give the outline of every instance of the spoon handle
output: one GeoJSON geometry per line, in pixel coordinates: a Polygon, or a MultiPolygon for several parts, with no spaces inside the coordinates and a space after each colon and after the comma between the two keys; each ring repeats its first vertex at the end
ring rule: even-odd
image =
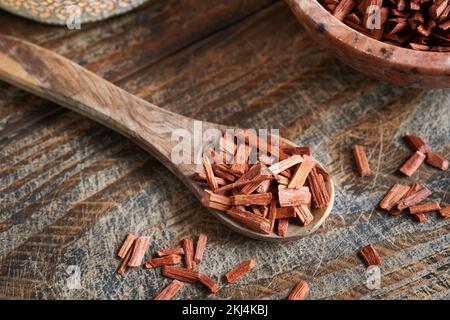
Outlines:
{"type": "MultiPolygon", "coordinates": [[[[172,161],[171,153],[180,141],[171,141],[174,130],[181,129],[186,133],[193,137],[195,157],[198,153],[195,149],[200,143],[200,156],[204,144],[209,141],[196,142],[196,136],[212,129],[221,136],[225,127],[204,121],[198,130],[195,120],[162,109],[131,94],[67,59],[55,53],[35,45],[16,38],[0,35],[0,79],[87,116],[128,137],[137,143],[154,156],[171,171],[200,199],[204,193],[202,187],[190,177],[197,167],[196,163],[178,164],[172,161]]],[[[263,234],[245,227],[224,213],[211,209],[211,213],[232,229],[242,234],[256,239],[269,240],[283,240],[294,239],[309,234],[318,228],[330,213],[333,203],[334,191],[331,178],[327,183],[327,188],[331,199],[328,206],[317,211],[314,222],[305,227],[296,226],[284,239],[273,234],[263,234]]],[[[294,146],[290,141],[282,140],[288,145],[294,146]]],[[[326,170],[318,163],[321,169],[326,170]]]]}
{"type": "MultiPolygon", "coordinates": [[[[173,148],[177,142],[170,140],[173,130],[182,128],[192,133],[194,120],[160,108],[127,92],[75,63],[55,53],[34,44],[12,37],[0,35],[0,79],[44,98],[50,100],[88,117],[128,137],[138,144],[168,167],[172,171],[179,171],[181,167],[172,163],[170,155],[173,148]]],[[[186,165],[182,171],[187,171],[186,165]]]]}

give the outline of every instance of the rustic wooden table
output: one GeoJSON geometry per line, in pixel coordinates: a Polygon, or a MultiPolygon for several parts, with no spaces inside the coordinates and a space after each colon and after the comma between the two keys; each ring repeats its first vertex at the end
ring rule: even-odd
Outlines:
{"type": "MultiPolygon", "coordinates": [[[[152,236],[151,251],[176,245],[181,237],[205,232],[211,237],[202,268],[212,275],[221,275],[236,263],[249,258],[257,258],[256,270],[235,285],[227,285],[220,279],[221,291],[211,296],[199,285],[188,286],[176,297],[187,299],[284,299],[293,285],[300,279],[306,279],[311,285],[311,299],[395,299],[450,298],[450,221],[431,215],[427,223],[419,224],[407,216],[392,217],[376,208],[385,190],[396,182],[410,180],[396,174],[397,167],[410,153],[401,138],[407,132],[421,134],[440,153],[450,156],[450,90],[424,91],[398,87],[366,78],[342,65],[308,38],[283,2],[266,0],[219,1],[213,0],[154,0],[130,14],[99,23],[85,25],[78,31],[40,25],[0,11],[0,32],[28,40],[53,50],[81,64],[125,89],[162,107],[197,118],[232,125],[281,128],[285,136],[301,144],[310,144],[318,158],[331,169],[336,181],[337,197],[332,215],[316,234],[301,240],[285,244],[258,242],[238,236],[217,222],[165,168],[126,139],[79,115],[0,82],[0,298],[91,299],[150,299],[167,284],[158,270],[131,270],[124,279],[114,273],[117,267],[116,250],[128,231],[152,236]],[[374,243],[384,258],[381,268],[381,289],[367,289],[365,268],[355,252],[367,243],[374,243]],[[350,146],[356,142],[367,144],[374,173],[370,178],[358,178],[353,167],[350,146]]],[[[423,166],[415,176],[434,191],[434,197],[449,203],[450,173],[423,166]]]]}

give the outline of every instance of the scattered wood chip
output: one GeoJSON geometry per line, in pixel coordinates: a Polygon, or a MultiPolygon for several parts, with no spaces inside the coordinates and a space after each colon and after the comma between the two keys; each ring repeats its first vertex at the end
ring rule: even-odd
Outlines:
{"type": "Polygon", "coordinates": [[[427,164],[439,169],[445,171],[448,169],[449,165],[449,161],[442,156],[438,154],[431,151],[430,150],[427,154],[427,164]]]}
{"type": "Polygon", "coordinates": [[[286,236],[289,224],[289,219],[287,218],[281,218],[283,219],[278,219],[278,223],[277,234],[282,237],[284,237],[286,236]]]}
{"type": "Polygon", "coordinates": [[[418,182],[414,182],[409,186],[409,190],[405,194],[395,205],[389,212],[391,215],[396,216],[400,215],[403,211],[403,209],[399,209],[399,207],[398,206],[407,198],[413,194],[419,191],[420,187],[420,185],[418,182]]]}
{"type": "Polygon", "coordinates": [[[184,251],[182,247],[177,247],[179,248],[167,249],[160,250],[156,252],[157,256],[161,257],[169,255],[183,255],[184,253],[184,251]]]}
{"type": "Polygon", "coordinates": [[[232,205],[237,206],[241,205],[245,206],[256,205],[269,205],[272,199],[272,193],[259,193],[257,194],[249,194],[251,195],[244,194],[240,194],[232,196],[231,197],[231,201],[232,205]]]}
{"type": "Polygon", "coordinates": [[[256,189],[256,192],[259,193],[267,193],[269,190],[271,184],[271,180],[264,180],[266,181],[262,181],[256,189]]]}
{"type": "Polygon", "coordinates": [[[266,166],[261,163],[256,163],[250,167],[248,171],[241,175],[239,178],[236,182],[249,181],[250,181],[254,180],[257,175],[261,173],[266,166]]]}
{"type": "Polygon", "coordinates": [[[206,248],[207,240],[208,239],[206,234],[202,233],[201,233],[198,238],[197,242],[196,247],[194,258],[195,263],[198,264],[202,261],[204,253],[206,248]]]}
{"type": "Polygon", "coordinates": [[[308,295],[310,290],[308,285],[307,282],[306,282],[302,280],[293,288],[288,297],[287,300],[305,300],[308,295]]]}
{"type": "Polygon", "coordinates": [[[217,182],[219,186],[220,184],[217,179],[220,178],[221,178],[228,182],[234,182],[236,179],[236,177],[231,173],[227,170],[223,170],[220,166],[221,165],[212,165],[213,170],[215,177],[215,179],[217,182]]]}
{"type": "Polygon", "coordinates": [[[154,298],[154,300],[170,300],[182,289],[184,285],[183,282],[177,280],[173,280],[169,285],[154,298]]]}
{"type": "Polygon", "coordinates": [[[245,261],[238,265],[232,269],[227,273],[225,275],[226,278],[228,283],[233,283],[240,279],[241,278],[256,266],[256,260],[252,259],[245,261]]]}
{"type": "Polygon", "coordinates": [[[207,155],[205,154],[203,154],[202,163],[203,163],[203,167],[205,171],[206,177],[207,182],[210,188],[214,191],[218,189],[219,187],[215,176],[212,168],[211,163],[207,155]]]}
{"type": "Polygon", "coordinates": [[[134,245],[132,254],[130,260],[127,265],[129,267],[137,267],[141,266],[146,252],[149,246],[150,242],[150,238],[148,237],[139,237],[134,241],[134,245]]]}
{"type": "Polygon", "coordinates": [[[403,196],[409,191],[410,187],[400,184],[395,184],[388,192],[385,196],[380,203],[380,207],[385,210],[390,211],[403,196]]]}
{"type": "Polygon", "coordinates": [[[431,6],[428,11],[431,18],[431,19],[435,20],[444,12],[447,7],[449,3],[449,0],[433,0],[433,4],[431,6]]]}
{"type": "Polygon", "coordinates": [[[425,140],[418,136],[412,135],[406,135],[405,138],[406,141],[413,151],[419,151],[425,154],[431,151],[429,146],[425,140]]]}
{"type": "Polygon", "coordinates": [[[311,223],[314,219],[314,217],[311,212],[308,206],[306,205],[302,205],[295,207],[295,211],[301,222],[304,226],[305,226],[311,223]]]}
{"type": "Polygon", "coordinates": [[[134,241],[123,259],[121,264],[118,269],[117,272],[119,275],[124,276],[127,269],[127,267],[133,253],[135,243],[134,241]]]}
{"type": "Polygon", "coordinates": [[[448,205],[446,206],[439,211],[441,216],[444,218],[449,218],[450,216],[450,205],[448,205]]]}
{"type": "Polygon", "coordinates": [[[294,155],[294,154],[302,156],[306,155],[311,156],[311,150],[310,146],[302,146],[298,147],[288,146],[287,147],[283,147],[283,151],[288,154],[290,155],[294,155]]]}
{"type": "Polygon", "coordinates": [[[276,180],[278,184],[286,186],[288,186],[289,182],[289,179],[281,175],[276,175],[275,177],[275,181],[276,180]]]}
{"type": "Polygon", "coordinates": [[[380,265],[381,263],[381,257],[371,243],[368,245],[360,249],[359,253],[362,258],[366,264],[367,265],[369,266],[374,265],[380,265]]]}
{"type": "Polygon", "coordinates": [[[418,213],[413,215],[416,220],[420,223],[427,221],[427,216],[423,213],[418,213]]]}
{"type": "Polygon", "coordinates": [[[214,294],[215,293],[218,291],[218,287],[216,282],[211,278],[208,276],[204,274],[199,274],[198,279],[198,281],[208,288],[210,291],[210,292],[214,294]]]}
{"type": "Polygon", "coordinates": [[[194,258],[194,249],[193,242],[192,238],[188,237],[186,238],[185,238],[181,241],[183,249],[185,254],[184,255],[186,267],[188,269],[193,269],[195,265],[194,258]]]}
{"type": "Polygon", "coordinates": [[[191,283],[197,282],[199,274],[198,272],[187,268],[172,266],[171,266],[166,265],[162,266],[162,275],[165,277],[177,280],[184,282],[191,283]]]}
{"type": "MultiPolygon", "coordinates": [[[[207,178],[205,173],[201,172],[195,172],[191,177],[192,179],[201,182],[207,182],[207,178]]],[[[222,186],[228,184],[228,183],[225,179],[218,177],[216,177],[216,180],[219,186],[222,186]]]]}
{"type": "MultiPolygon", "coordinates": [[[[254,184],[260,182],[262,182],[268,180],[268,178],[266,176],[262,175],[257,177],[256,178],[251,180],[247,180],[237,181],[221,187],[214,192],[217,194],[222,193],[236,188],[246,186],[244,185],[254,184]]],[[[258,184],[255,189],[259,186],[258,184]]],[[[253,185],[252,188],[254,188],[253,185]]]]}
{"type": "Polygon", "coordinates": [[[269,229],[272,230],[274,229],[276,219],[277,205],[276,199],[273,198],[271,203],[270,206],[268,215],[269,225],[269,229]]]}
{"type": "Polygon", "coordinates": [[[433,201],[435,202],[432,202],[416,205],[409,207],[410,214],[414,214],[438,211],[442,210],[438,201],[433,201]]]}
{"type": "Polygon", "coordinates": [[[266,166],[271,166],[273,164],[274,160],[270,157],[264,154],[260,154],[259,157],[259,161],[266,166]]]}
{"type": "Polygon", "coordinates": [[[242,174],[245,173],[246,169],[248,165],[248,158],[250,154],[250,147],[245,144],[240,144],[237,148],[236,154],[235,156],[235,160],[231,167],[231,170],[238,173],[242,174]]]}
{"type": "Polygon", "coordinates": [[[311,203],[311,193],[308,187],[303,187],[296,189],[290,189],[284,186],[280,185],[278,187],[278,193],[279,203],[281,207],[293,207],[305,204],[307,205],[311,203]]]}
{"type": "Polygon", "coordinates": [[[293,207],[286,207],[282,208],[276,208],[276,219],[293,218],[297,217],[296,216],[295,208],[293,207]]]}
{"type": "Polygon", "coordinates": [[[397,207],[399,210],[403,210],[412,206],[416,205],[420,203],[430,196],[432,193],[428,188],[424,188],[412,194],[400,201],[397,207]]]}
{"type": "Polygon", "coordinates": [[[267,218],[269,213],[269,206],[266,206],[262,207],[261,211],[261,215],[263,218],[267,218]]]}
{"type": "Polygon", "coordinates": [[[360,177],[366,177],[371,175],[371,171],[364,147],[360,145],[354,145],[353,148],[353,152],[356,163],[359,173],[360,177]]]}
{"type": "Polygon", "coordinates": [[[259,216],[262,216],[262,212],[261,211],[260,206],[254,205],[251,206],[251,211],[253,211],[253,213],[259,216]]]}
{"type": "Polygon", "coordinates": [[[409,177],[413,175],[424,161],[426,157],[422,152],[418,151],[416,151],[399,169],[400,172],[409,177]]]}
{"type": "Polygon", "coordinates": [[[123,259],[127,254],[132,246],[134,242],[137,238],[138,237],[132,234],[130,232],[126,237],[118,253],[118,256],[123,259]]]}
{"type": "Polygon", "coordinates": [[[214,172],[219,171],[224,173],[227,177],[226,179],[230,181],[234,181],[236,178],[241,176],[242,174],[239,172],[237,172],[233,171],[229,165],[222,163],[213,163],[212,166],[214,172]],[[230,177],[233,176],[234,178],[230,177]]]}
{"type": "Polygon", "coordinates": [[[326,179],[317,166],[312,169],[310,174],[307,179],[309,188],[311,192],[312,198],[312,204],[313,208],[323,208],[327,207],[331,200],[325,184],[326,179]]]}
{"type": "Polygon", "coordinates": [[[266,183],[270,183],[271,179],[272,179],[272,175],[268,169],[267,168],[263,168],[259,174],[255,177],[251,183],[247,184],[241,189],[241,193],[247,195],[251,194],[259,188],[264,184],[266,183]]]}
{"type": "Polygon", "coordinates": [[[333,16],[335,16],[338,20],[342,21],[350,12],[357,4],[356,1],[352,0],[341,0],[333,12],[333,16]]]}
{"type": "Polygon", "coordinates": [[[302,156],[298,155],[294,155],[284,160],[270,166],[269,169],[272,173],[274,175],[280,174],[282,172],[300,163],[304,160],[302,156]]]}
{"type": "Polygon", "coordinates": [[[207,207],[215,209],[220,211],[224,211],[228,210],[231,206],[231,200],[229,196],[227,196],[220,194],[214,193],[209,190],[205,190],[205,192],[203,195],[202,200],[202,204],[207,207]]]}
{"type": "Polygon", "coordinates": [[[148,269],[148,268],[152,268],[159,267],[165,265],[175,265],[181,263],[182,258],[180,255],[170,254],[172,255],[168,255],[158,258],[152,258],[148,260],[147,261],[144,267],[148,269]]]}
{"type": "Polygon", "coordinates": [[[225,160],[225,163],[232,163],[234,155],[236,151],[236,145],[234,142],[234,137],[233,137],[226,132],[225,132],[224,136],[220,138],[219,144],[220,146],[220,151],[222,155],[222,156],[225,160]]]}
{"type": "Polygon", "coordinates": [[[297,189],[304,186],[305,183],[309,174],[316,164],[316,161],[311,157],[305,154],[304,159],[304,160],[297,168],[289,183],[288,188],[295,189],[297,189]]]}
{"type": "Polygon", "coordinates": [[[227,214],[234,219],[250,229],[251,229],[260,233],[266,234],[270,233],[272,229],[270,221],[260,216],[256,215],[251,212],[234,207],[230,208],[232,209],[227,210],[227,214]]]}

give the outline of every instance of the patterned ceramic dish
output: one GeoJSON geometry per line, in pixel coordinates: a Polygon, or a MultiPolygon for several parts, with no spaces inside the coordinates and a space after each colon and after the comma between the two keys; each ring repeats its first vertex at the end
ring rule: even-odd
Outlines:
{"type": "Polygon", "coordinates": [[[104,19],[127,12],[149,0],[0,0],[0,7],[14,14],[40,22],[50,24],[61,25],[65,25],[69,23],[84,23],[96,21],[104,19]]]}

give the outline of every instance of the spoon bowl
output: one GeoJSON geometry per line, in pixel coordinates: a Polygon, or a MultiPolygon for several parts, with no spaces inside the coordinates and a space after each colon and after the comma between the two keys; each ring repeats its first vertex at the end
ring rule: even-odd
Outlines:
{"type": "MultiPolygon", "coordinates": [[[[31,43],[12,37],[0,35],[0,79],[27,91],[59,104],[88,117],[120,133],[129,138],[160,161],[193,192],[198,199],[202,199],[205,192],[198,183],[191,178],[199,165],[192,163],[179,163],[173,160],[172,153],[178,143],[177,139],[172,139],[173,132],[181,130],[195,137],[198,121],[160,108],[146,101],[131,94],[69,60],[57,54],[31,43]]],[[[245,236],[260,240],[283,241],[296,239],[314,232],[324,221],[331,211],[334,200],[334,191],[332,179],[325,183],[331,200],[326,208],[313,210],[314,221],[305,227],[300,225],[290,224],[286,237],[281,237],[273,233],[269,234],[260,234],[243,226],[222,212],[210,209],[211,213],[228,227],[245,236]]],[[[202,130],[214,129],[220,131],[226,130],[224,126],[207,122],[201,122],[202,130]]],[[[283,140],[286,144],[295,146],[291,141],[283,140]]],[[[322,164],[317,164],[322,169],[326,171],[322,164]]]]}
{"type": "MultiPolygon", "coordinates": [[[[290,223],[288,227],[287,234],[283,237],[278,235],[272,231],[270,234],[259,233],[244,226],[238,223],[225,213],[220,211],[209,208],[207,208],[217,219],[236,232],[245,236],[258,240],[278,242],[282,242],[294,240],[304,237],[313,233],[322,225],[330,214],[333,208],[335,193],[332,176],[329,180],[325,182],[326,188],[330,196],[330,200],[327,207],[318,209],[314,209],[311,211],[315,219],[309,224],[305,226],[295,223],[290,223]]],[[[297,147],[297,145],[291,141],[280,137],[280,141],[281,141],[290,146],[297,147]]],[[[196,186],[199,197],[203,195],[204,190],[197,185],[196,186]]],[[[327,172],[324,166],[319,161],[315,164],[321,169],[327,172]]]]}

